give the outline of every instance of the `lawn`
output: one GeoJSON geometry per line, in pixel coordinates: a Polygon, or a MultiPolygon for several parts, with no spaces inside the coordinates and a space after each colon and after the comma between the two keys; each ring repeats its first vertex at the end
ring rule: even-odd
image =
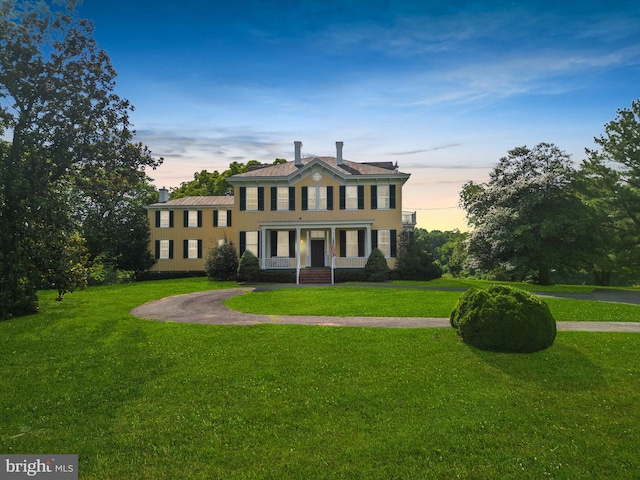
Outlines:
{"type": "MultiPolygon", "coordinates": [[[[304,301],[300,301],[301,291],[292,288],[255,292],[225,300],[224,304],[235,310],[250,313],[282,315],[371,316],[394,317],[449,317],[463,291],[435,290],[425,290],[417,288],[377,288],[353,286],[339,286],[337,287],[304,287],[304,301]]],[[[543,298],[557,321],[640,321],[640,306],[607,302],[558,298],[543,298]]],[[[562,292],[561,287],[555,286],[555,292],[562,292]]],[[[576,290],[567,288],[571,293],[576,290]]],[[[475,283],[468,282],[470,287],[475,283]]]]}
{"type": "Polygon", "coordinates": [[[639,334],[560,332],[552,348],[528,356],[482,352],[462,344],[452,329],[391,329],[266,325],[247,327],[165,323],[134,319],[128,310],[148,300],[174,294],[233,286],[196,279],[93,288],[70,295],[58,304],[52,291],[41,294],[41,314],[0,323],[0,453],[79,453],[81,479],[155,479],[408,478],[539,479],[636,478],[640,465],[636,449],[640,443],[639,334]]]}

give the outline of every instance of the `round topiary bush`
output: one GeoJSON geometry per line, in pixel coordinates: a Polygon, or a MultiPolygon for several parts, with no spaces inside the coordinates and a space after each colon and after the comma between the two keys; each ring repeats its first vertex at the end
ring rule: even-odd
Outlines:
{"type": "Polygon", "coordinates": [[[546,304],[528,292],[504,285],[492,285],[486,290],[470,289],[460,299],[450,318],[451,325],[456,328],[463,342],[480,349],[494,351],[529,353],[542,350],[552,345],[556,336],[556,323],[546,304]]]}

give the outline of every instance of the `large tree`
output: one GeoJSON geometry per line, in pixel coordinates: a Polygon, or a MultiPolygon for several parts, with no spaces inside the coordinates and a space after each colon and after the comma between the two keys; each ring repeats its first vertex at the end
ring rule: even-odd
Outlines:
{"type": "MultiPolygon", "coordinates": [[[[189,196],[218,196],[231,195],[233,192],[233,188],[226,180],[229,176],[247,172],[250,168],[254,168],[263,165],[258,160],[249,160],[246,164],[234,161],[230,164],[228,169],[220,173],[218,171],[210,172],[204,170],[194,173],[194,180],[187,182],[183,182],[179,187],[171,190],[170,199],[174,199],[183,198],[189,196]]],[[[273,163],[274,165],[283,163],[287,163],[285,159],[276,158],[273,163]]]]}
{"type": "Polygon", "coordinates": [[[523,146],[509,151],[508,156],[501,158],[491,174],[489,182],[480,184],[472,182],[465,183],[461,192],[461,206],[466,210],[469,223],[473,228],[469,235],[468,250],[473,265],[484,270],[500,269],[515,278],[522,279],[531,274],[538,283],[545,284],[549,282],[549,269],[576,268],[584,266],[589,262],[594,249],[594,228],[591,211],[577,196],[574,186],[574,169],[569,156],[552,144],[540,143],[532,149],[523,146]]]}
{"type": "Polygon", "coordinates": [[[607,283],[611,271],[624,271],[637,272],[640,268],[640,99],[633,101],[630,109],[621,109],[614,120],[605,125],[605,134],[593,139],[600,149],[586,149],[587,159],[583,161],[581,168],[581,187],[587,201],[594,209],[599,221],[606,231],[605,242],[605,255],[598,258],[594,266],[597,280],[601,283],[607,283]]]}
{"type": "Polygon", "coordinates": [[[93,26],[90,21],[77,18],[73,0],[49,8],[44,2],[15,1],[0,1],[0,135],[10,140],[0,146],[0,311],[0,318],[37,311],[37,299],[35,291],[43,265],[62,253],[57,246],[61,233],[72,235],[77,227],[72,221],[74,189],[79,188],[78,181],[89,183],[106,171],[111,176],[135,180],[147,166],[155,168],[159,163],[144,146],[132,142],[134,134],[129,118],[131,104],[114,93],[116,73],[106,53],[99,49],[92,35],[93,26]]]}

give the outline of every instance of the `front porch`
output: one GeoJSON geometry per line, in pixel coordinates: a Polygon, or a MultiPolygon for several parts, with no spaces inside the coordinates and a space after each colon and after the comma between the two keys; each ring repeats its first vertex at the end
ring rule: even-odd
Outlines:
{"type": "Polygon", "coordinates": [[[312,276],[313,269],[328,272],[330,276],[323,272],[323,283],[335,283],[334,270],[345,268],[351,269],[364,268],[372,249],[371,242],[371,226],[374,220],[336,222],[329,224],[322,222],[300,222],[296,223],[272,222],[261,224],[261,237],[260,260],[261,268],[265,270],[292,269],[296,271],[296,282],[301,283],[312,276]]]}

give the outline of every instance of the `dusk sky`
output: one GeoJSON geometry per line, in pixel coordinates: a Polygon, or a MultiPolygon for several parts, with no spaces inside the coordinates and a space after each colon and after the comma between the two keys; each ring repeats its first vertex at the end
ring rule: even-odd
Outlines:
{"type": "Polygon", "coordinates": [[[234,1],[86,0],[79,8],[80,16],[94,20],[96,40],[109,55],[118,73],[117,93],[137,107],[132,117],[140,140],[165,161],[160,168],[150,174],[156,186],[176,187],[202,169],[224,171],[232,161],[293,159],[293,141],[303,141],[303,155],[335,155],[335,141],[344,141],[344,159],[355,161],[398,161],[400,171],[412,174],[404,188],[403,209],[418,211],[418,226],[430,230],[467,229],[463,212],[457,208],[459,191],[466,180],[485,181],[498,160],[514,147],[550,141],[579,161],[619,108],[628,108],[640,94],[640,1],[551,1],[507,2],[335,0],[234,1]]]}

